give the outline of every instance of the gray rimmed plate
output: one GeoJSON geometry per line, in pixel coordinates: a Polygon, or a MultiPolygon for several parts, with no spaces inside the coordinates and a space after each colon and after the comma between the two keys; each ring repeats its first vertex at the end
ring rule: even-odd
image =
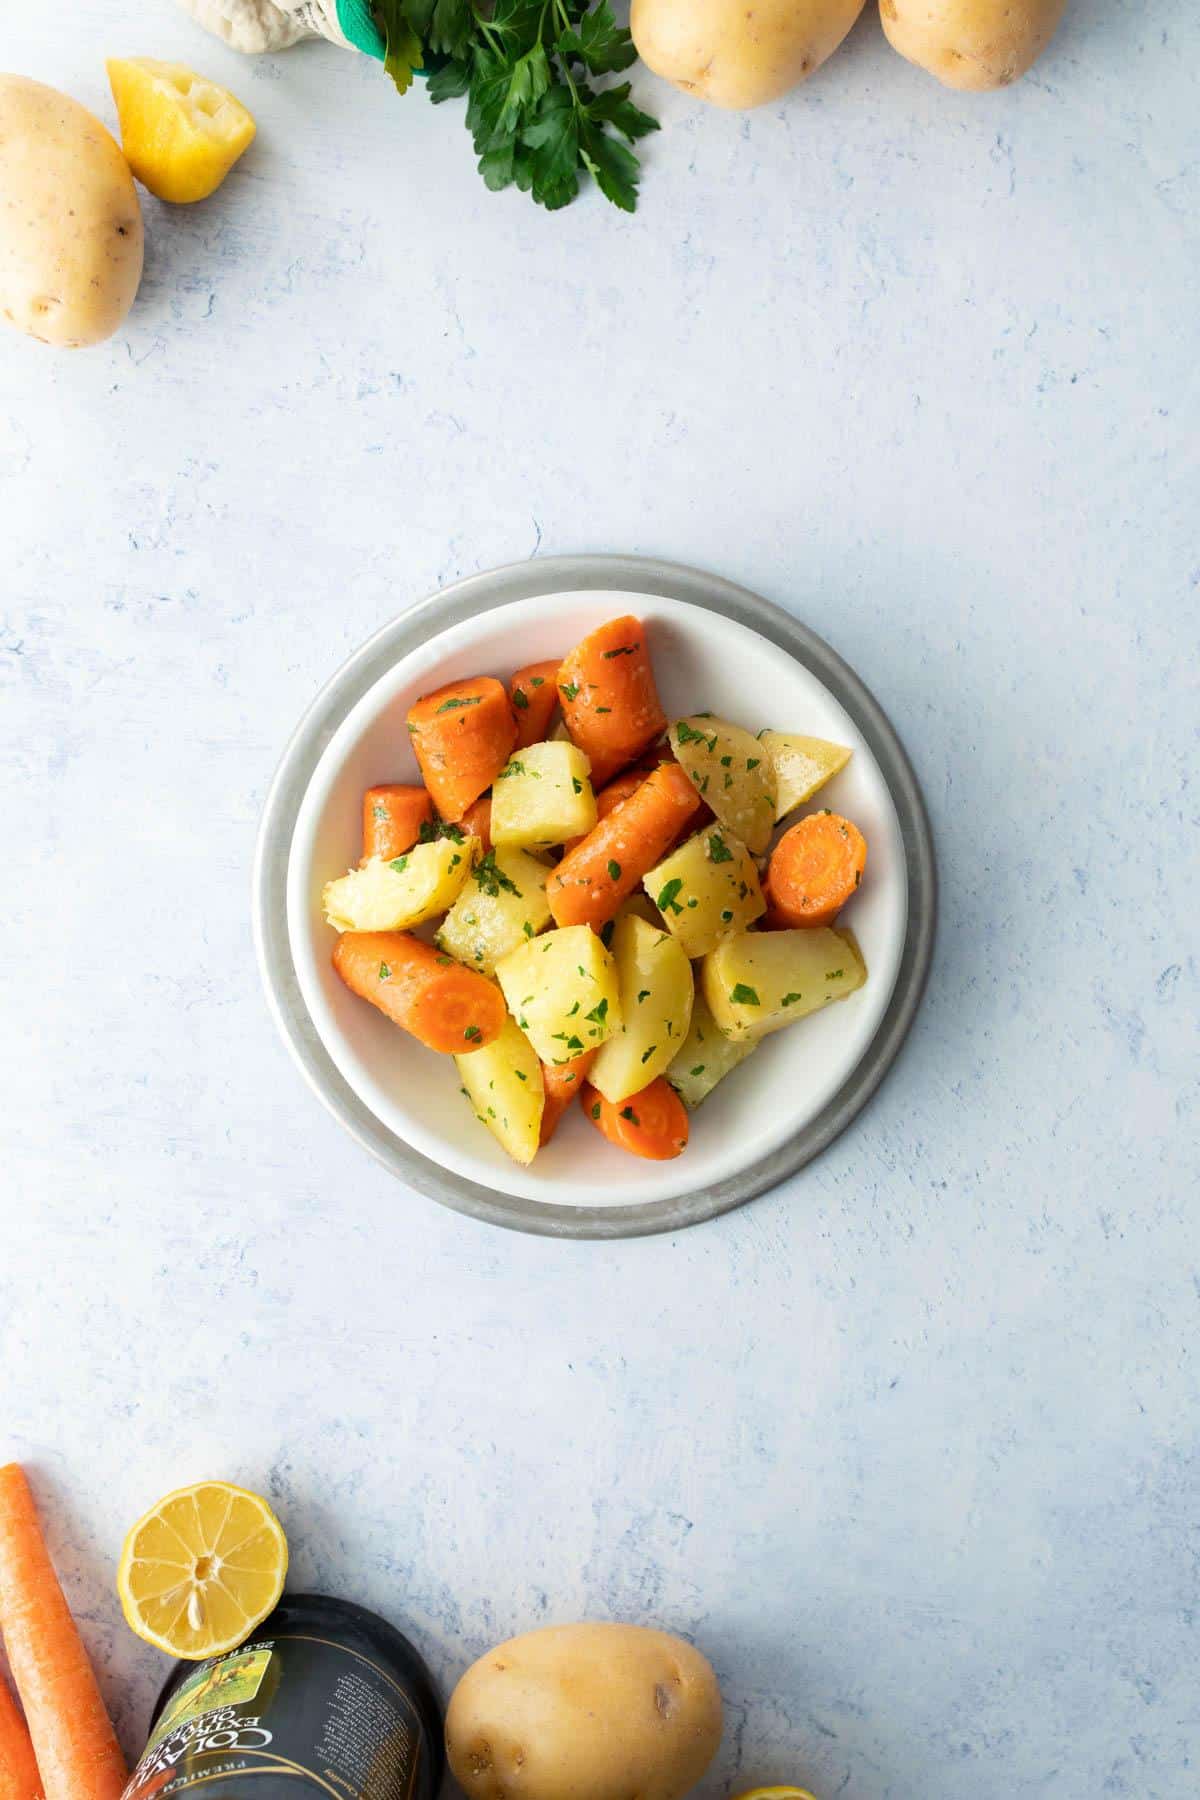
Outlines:
{"type": "Polygon", "coordinates": [[[615,1237],[678,1229],[739,1205],[802,1167],[855,1117],[894,1060],[918,1006],[932,952],[937,886],[929,827],[914,776],[896,736],[872,695],[830,648],[790,616],[742,588],[701,572],[642,558],[566,557],[519,565],[470,578],[411,608],[377,634],[343,666],[308,710],[285,753],[265,805],[254,872],[254,925],[263,983],[285,1042],[313,1089],[347,1129],[400,1178],[436,1200],[494,1224],[561,1237],[615,1237]],[[467,670],[477,644],[482,669],[558,653],[613,610],[638,610],[639,596],[653,632],[667,710],[734,709],[743,722],[790,726],[856,743],[854,787],[832,799],[867,825],[873,856],[855,914],[873,976],[862,994],[769,1041],[695,1116],[693,1142],[675,1165],[619,1167],[628,1163],[577,1120],[597,1149],[585,1159],[595,1178],[578,1203],[580,1154],[556,1165],[554,1145],[522,1172],[457,1116],[438,1126],[442,1089],[460,1105],[453,1083],[422,1091],[424,1081],[441,1081],[437,1058],[397,1066],[394,1030],[328,979],[328,946],[319,908],[319,885],[355,857],[356,795],[370,780],[407,778],[402,768],[378,768],[379,746],[403,736],[403,713],[414,693],[467,670]],[[738,1095],[733,1085],[753,1067],[759,1076],[738,1095]]]}

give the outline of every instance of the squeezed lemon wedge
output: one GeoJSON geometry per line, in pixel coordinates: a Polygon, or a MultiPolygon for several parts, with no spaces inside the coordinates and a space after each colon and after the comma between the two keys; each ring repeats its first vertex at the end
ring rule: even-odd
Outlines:
{"type": "Polygon", "coordinates": [[[274,1608],[282,1594],[288,1563],[287,1541],[275,1513],[261,1496],[224,1482],[209,1481],[176,1490],[163,1498],[134,1525],[125,1539],[116,1585],[126,1622],[137,1635],[174,1657],[198,1661],[235,1649],[274,1608]]]}
{"type": "Polygon", "coordinates": [[[119,120],[124,153],[135,177],[158,198],[175,203],[188,203],[204,199],[213,193],[256,134],[254,117],[230,92],[183,66],[148,58],[113,59],[106,65],[119,120]]]}

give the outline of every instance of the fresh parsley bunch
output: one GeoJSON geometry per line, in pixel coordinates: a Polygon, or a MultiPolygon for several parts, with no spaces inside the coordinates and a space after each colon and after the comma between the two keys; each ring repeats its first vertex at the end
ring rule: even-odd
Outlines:
{"type": "Polygon", "coordinates": [[[486,185],[496,191],[513,184],[550,210],[561,208],[577,197],[581,171],[589,172],[609,201],[627,212],[635,211],[640,165],[630,146],[657,126],[657,121],[634,106],[628,81],[598,89],[592,80],[627,69],[638,57],[628,30],[618,25],[607,0],[376,0],[377,19],[386,40],[386,68],[400,93],[406,92],[418,67],[429,71],[429,95],[435,103],[467,95],[466,120],[486,185]]]}

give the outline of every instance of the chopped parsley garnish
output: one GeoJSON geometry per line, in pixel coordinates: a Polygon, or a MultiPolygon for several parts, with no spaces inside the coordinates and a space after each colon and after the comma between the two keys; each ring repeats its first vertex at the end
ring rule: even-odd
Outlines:
{"type": "Polygon", "coordinates": [[[610,877],[613,881],[619,880],[621,876],[621,865],[614,860],[610,859],[607,864],[607,870],[610,877]]]}
{"type": "Polygon", "coordinates": [[[564,698],[572,703],[577,697],[580,691],[578,685],[571,682],[560,684],[559,691],[564,698]]]}
{"type": "Polygon", "coordinates": [[[527,710],[529,705],[529,700],[523,689],[519,687],[514,687],[512,696],[514,706],[520,710],[527,710]]]}
{"type": "Polygon", "coordinates": [[[660,911],[665,914],[672,911],[678,914],[682,913],[683,909],[678,903],[676,898],[683,886],[683,878],[673,878],[664,885],[659,894],[656,903],[660,911]]]}
{"type": "Polygon", "coordinates": [[[798,1002],[802,999],[802,995],[797,992],[790,992],[781,999],[781,1006],[785,1008],[793,1004],[798,1002]]]}
{"type": "Polygon", "coordinates": [[[390,966],[385,962],[381,962],[379,966],[378,977],[379,981],[385,981],[389,979],[391,974],[390,966]]]}
{"type": "Polygon", "coordinates": [[[708,837],[708,850],[710,860],[715,864],[733,861],[733,855],[719,833],[715,832],[708,837]]]}
{"type": "Polygon", "coordinates": [[[521,897],[521,890],[496,864],[496,853],[493,848],[472,870],[473,877],[485,894],[497,898],[502,890],[510,893],[517,897],[521,897]]]}
{"type": "Polygon", "coordinates": [[[650,990],[641,990],[637,995],[637,1003],[640,1004],[650,995],[650,990]]]}
{"type": "Polygon", "coordinates": [[[468,708],[481,704],[481,696],[477,695],[465,698],[459,697],[451,697],[442,702],[436,710],[439,715],[450,711],[468,708]]]}
{"type": "Polygon", "coordinates": [[[518,759],[511,759],[500,772],[497,779],[506,779],[516,775],[522,775],[526,773],[525,765],[518,759]]]}
{"type": "Polygon", "coordinates": [[[706,1065],[702,1064],[693,1067],[690,1071],[691,1077],[697,1077],[704,1073],[706,1065]]]}
{"type": "Polygon", "coordinates": [[[645,1064],[657,1049],[657,1045],[650,1045],[641,1057],[641,1063],[645,1064]]]}
{"type": "Polygon", "coordinates": [[[387,807],[380,803],[374,803],[372,809],[372,815],[375,822],[386,822],[388,818],[387,807]]]}
{"type": "Polygon", "coordinates": [[[680,720],[676,726],[676,739],[678,744],[682,745],[691,742],[706,742],[706,734],[689,726],[686,720],[680,720]]]}
{"type": "Polygon", "coordinates": [[[737,983],[730,992],[730,1001],[734,1004],[757,1006],[761,1004],[759,997],[755,989],[743,983],[737,983]]]}
{"type": "Polygon", "coordinates": [[[607,714],[611,713],[611,708],[607,706],[597,706],[595,710],[597,714],[607,714]]]}
{"type": "Polygon", "coordinates": [[[637,1115],[631,1106],[627,1106],[620,1111],[620,1117],[631,1122],[636,1126],[640,1125],[640,1121],[637,1115]]]}
{"type": "Polygon", "coordinates": [[[746,761],[746,767],[748,771],[752,770],[760,765],[761,759],[757,758],[748,758],[746,761]]]}
{"type": "Polygon", "coordinates": [[[593,1010],[585,1014],[585,1019],[599,1027],[603,1026],[606,1022],[608,1010],[608,1002],[606,998],[601,1000],[593,1010]]]}
{"type": "Polygon", "coordinates": [[[725,755],[720,758],[721,767],[729,769],[732,763],[732,755],[725,755]]]}
{"type": "Polygon", "coordinates": [[[523,921],[523,930],[526,937],[532,939],[535,935],[533,926],[529,920],[523,921]]]}
{"type": "Polygon", "coordinates": [[[525,1072],[519,1069],[515,1069],[514,1072],[517,1078],[523,1082],[527,1081],[527,1077],[525,1072]]]}
{"type": "Polygon", "coordinates": [[[476,1025],[471,1025],[465,1029],[463,1035],[465,1040],[471,1042],[480,1040],[482,1036],[481,1029],[476,1025]]]}
{"type": "Polygon", "coordinates": [[[544,678],[536,675],[530,678],[529,685],[533,688],[537,688],[544,685],[544,678]]]}
{"type": "Polygon", "coordinates": [[[604,659],[611,660],[623,655],[633,655],[640,646],[640,642],[635,644],[622,646],[603,652],[604,659]]]}
{"type": "Polygon", "coordinates": [[[826,971],[824,978],[827,982],[843,978],[844,970],[840,968],[834,971],[826,971]]]}
{"type": "Polygon", "coordinates": [[[591,1107],[591,1116],[593,1120],[599,1120],[601,1115],[601,1105],[597,1102],[591,1107]]]}
{"type": "Polygon", "coordinates": [[[421,845],[443,840],[450,840],[461,845],[465,842],[468,834],[458,825],[439,820],[435,822],[423,821],[419,827],[418,841],[421,845]]]}
{"type": "Polygon", "coordinates": [[[392,860],[389,865],[394,872],[401,873],[407,868],[409,859],[407,855],[392,860]]]}
{"type": "Polygon", "coordinates": [[[582,793],[582,783],[578,777],[572,777],[573,790],[577,795],[582,793]]]}

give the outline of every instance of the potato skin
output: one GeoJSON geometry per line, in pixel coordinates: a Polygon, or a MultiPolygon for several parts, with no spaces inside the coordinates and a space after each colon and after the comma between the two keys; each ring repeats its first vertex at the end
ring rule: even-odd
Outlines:
{"type": "Polygon", "coordinates": [[[0,74],[0,316],[21,331],[53,346],[78,347],[97,343],[113,335],[127,315],[142,277],[143,223],[133,179],[121,150],[100,122],[74,100],[45,85],[20,76],[0,74]]]}
{"type": "Polygon", "coordinates": [[[675,85],[723,109],[749,109],[777,99],[818,69],[841,43],[861,13],[865,0],[632,0],[631,31],[638,51],[646,66],[675,85]]]}
{"type": "Polygon", "coordinates": [[[1065,9],[1065,0],[935,0],[880,0],[881,23],[891,44],[902,56],[935,76],[945,86],[966,90],[987,90],[1007,86],[1025,74],[1049,44],[1065,9]]]}
{"type": "Polygon", "coordinates": [[[721,1700],[712,1667],[696,1649],[663,1630],[608,1623],[547,1627],[512,1639],[480,1658],[459,1681],[447,1710],[446,1737],[450,1767],[469,1800],[677,1800],[698,1782],[721,1743],[721,1700]]]}

